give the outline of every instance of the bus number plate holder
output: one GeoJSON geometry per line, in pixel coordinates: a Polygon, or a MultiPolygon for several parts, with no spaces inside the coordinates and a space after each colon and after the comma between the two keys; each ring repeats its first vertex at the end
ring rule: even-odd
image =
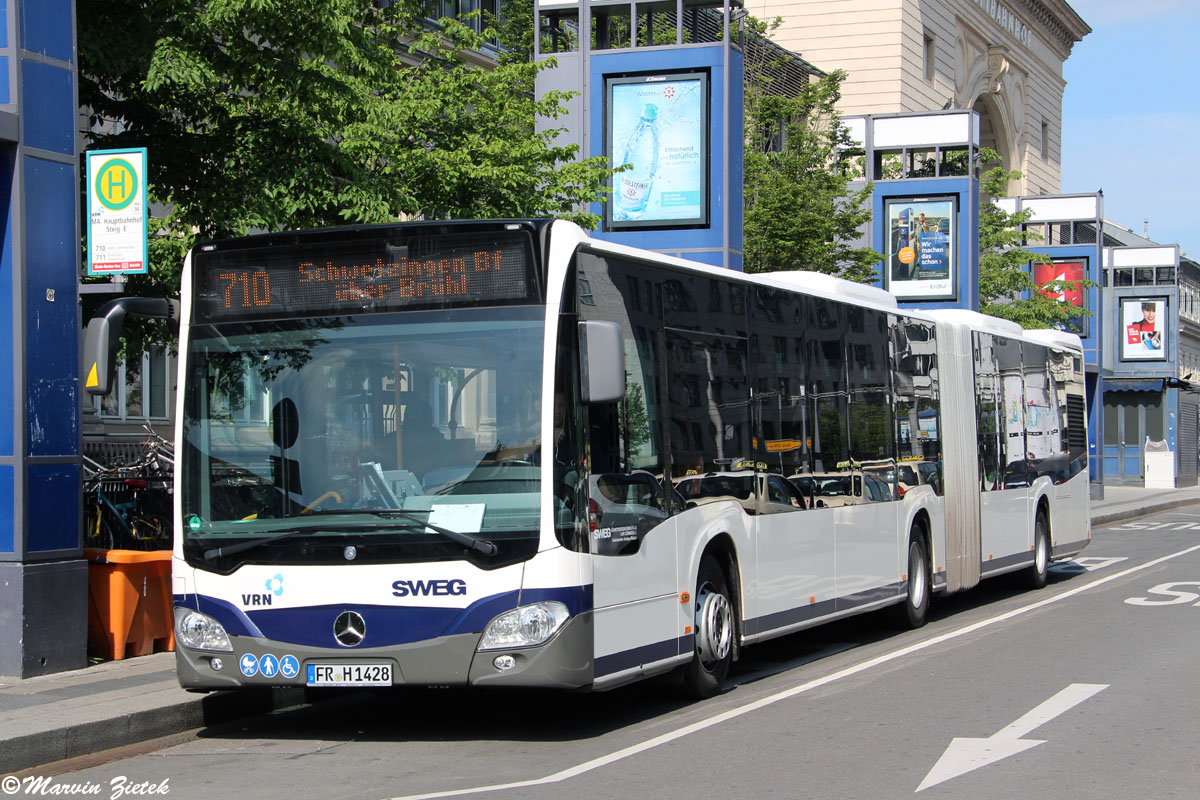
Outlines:
{"type": "Polygon", "coordinates": [[[309,663],[307,667],[307,687],[327,687],[346,686],[350,687],[373,686],[392,686],[392,666],[388,664],[318,664],[309,663]]]}

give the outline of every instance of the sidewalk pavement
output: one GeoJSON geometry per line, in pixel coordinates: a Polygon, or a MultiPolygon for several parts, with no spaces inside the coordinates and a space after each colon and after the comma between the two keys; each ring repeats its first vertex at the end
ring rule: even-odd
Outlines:
{"type": "MultiPolygon", "coordinates": [[[[102,663],[81,670],[27,679],[0,678],[0,775],[59,761],[303,703],[302,688],[254,692],[218,692],[206,695],[187,693],[176,684],[173,653],[158,654],[102,663]]],[[[1153,489],[1105,486],[1105,500],[1091,502],[1091,520],[1094,528],[1121,520],[1200,502],[1200,487],[1181,489],[1153,489]]]]}

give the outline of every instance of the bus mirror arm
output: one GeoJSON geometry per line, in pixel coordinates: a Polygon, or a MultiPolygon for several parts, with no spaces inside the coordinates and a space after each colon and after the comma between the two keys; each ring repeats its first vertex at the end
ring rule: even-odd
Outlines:
{"type": "Polygon", "coordinates": [[[180,301],[175,299],[138,297],[121,297],[103,305],[89,321],[85,333],[83,345],[83,366],[84,388],[89,395],[107,396],[111,391],[116,359],[126,315],[168,320],[177,331],[180,317],[180,301]]]}
{"type": "Polygon", "coordinates": [[[624,343],[620,323],[598,320],[589,320],[578,322],[581,373],[582,401],[586,403],[598,403],[613,402],[623,399],[626,391],[624,343]]]}

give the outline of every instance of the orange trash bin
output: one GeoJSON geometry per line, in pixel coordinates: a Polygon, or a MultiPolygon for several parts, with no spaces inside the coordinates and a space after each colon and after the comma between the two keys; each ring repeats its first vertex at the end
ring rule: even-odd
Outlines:
{"type": "Polygon", "coordinates": [[[115,660],[174,649],[171,584],[171,551],[94,550],[89,548],[84,554],[89,562],[89,612],[88,633],[89,655],[115,660]]]}

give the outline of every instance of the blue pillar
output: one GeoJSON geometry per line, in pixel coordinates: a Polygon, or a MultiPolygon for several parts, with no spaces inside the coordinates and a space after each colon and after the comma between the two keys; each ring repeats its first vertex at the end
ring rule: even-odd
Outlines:
{"type": "Polygon", "coordinates": [[[81,558],[80,439],[78,377],[79,310],[78,305],[79,250],[77,133],[78,113],[74,0],[0,0],[0,165],[0,195],[4,234],[0,255],[0,316],[11,321],[0,359],[0,675],[28,676],[78,668],[86,665],[87,565],[81,558]]]}

